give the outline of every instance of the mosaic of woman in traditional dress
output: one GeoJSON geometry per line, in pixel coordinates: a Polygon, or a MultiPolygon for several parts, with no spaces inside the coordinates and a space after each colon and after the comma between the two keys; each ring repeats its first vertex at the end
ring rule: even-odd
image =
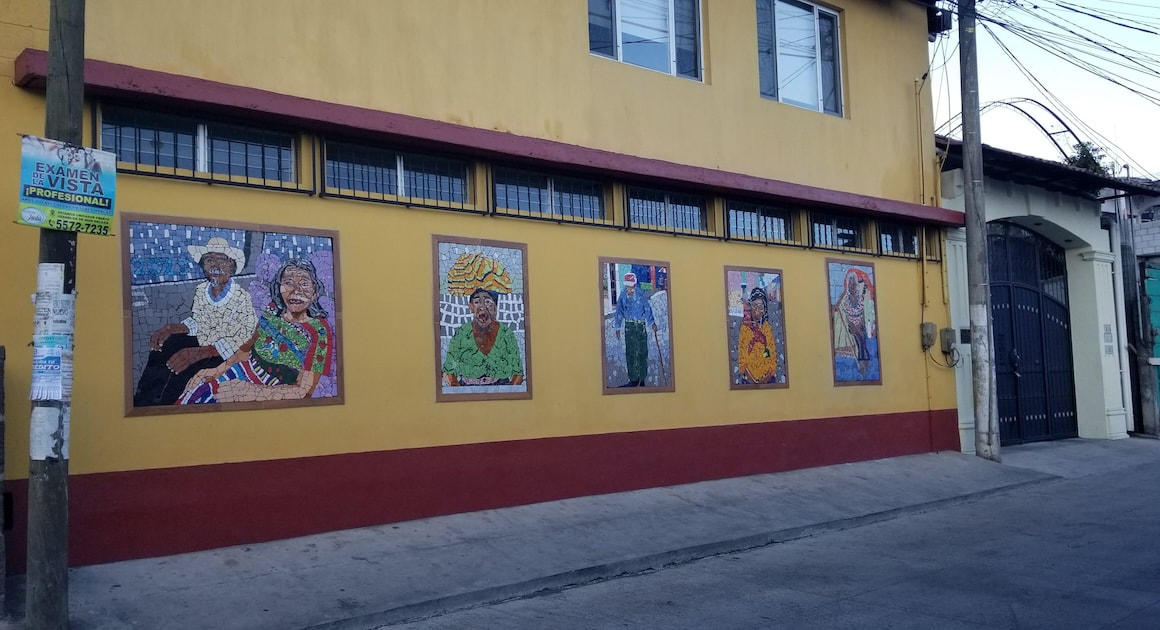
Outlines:
{"type": "Polygon", "coordinates": [[[524,244],[440,236],[434,236],[436,298],[436,373],[437,401],[518,398],[530,398],[532,392],[528,357],[529,331],[527,299],[526,248],[524,244]]]}
{"type": "Polygon", "coordinates": [[[775,387],[787,386],[786,340],[784,314],[782,274],[780,270],[728,267],[725,272],[728,345],[730,356],[730,381],[732,389],[775,387]]]}
{"type": "Polygon", "coordinates": [[[628,393],[640,391],[672,391],[674,386],[670,321],[670,287],[669,264],[664,262],[601,258],[600,267],[604,393],[628,393]]]}
{"type": "Polygon", "coordinates": [[[876,289],[873,263],[826,259],[829,294],[831,334],[835,384],[881,384],[881,374],[877,328],[876,289]]]}
{"type": "Polygon", "coordinates": [[[341,402],[334,233],[217,222],[210,224],[130,215],[124,218],[127,298],[131,411],[150,413],[210,408],[237,403],[250,403],[254,406],[281,406],[341,402]]]}

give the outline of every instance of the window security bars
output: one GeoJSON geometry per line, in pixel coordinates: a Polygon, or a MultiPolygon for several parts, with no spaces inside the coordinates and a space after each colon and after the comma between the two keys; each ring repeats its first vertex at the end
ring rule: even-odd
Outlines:
{"type": "Polygon", "coordinates": [[[837,215],[818,213],[810,213],[811,246],[819,248],[873,253],[873,249],[867,246],[866,222],[861,219],[837,215]]]}
{"type": "Polygon", "coordinates": [[[804,245],[795,233],[794,219],[795,213],[790,210],[752,203],[729,200],[727,205],[728,237],[733,240],[798,245],[804,245]]]}
{"type": "Polygon", "coordinates": [[[807,2],[796,0],[757,0],[757,32],[759,59],[760,88],[762,96],[798,106],[839,116],[842,116],[842,101],[838,14],[807,2]]]}
{"type": "Polygon", "coordinates": [[[608,220],[605,208],[604,185],[598,181],[539,173],[504,167],[496,167],[493,172],[495,213],[578,223],[607,224],[608,220]]]}
{"type": "Polygon", "coordinates": [[[879,241],[879,253],[883,255],[913,258],[917,258],[920,254],[920,243],[918,226],[878,221],[879,241]]]}
{"type": "Polygon", "coordinates": [[[924,241],[924,254],[927,260],[933,262],[941,262],[943,257],[943,228],[932,226],[925,226],[922,228],[924,241]]]}
{"type": "Polygon", "coordinates": [[[590,52],[635,65],[679,76],[695,79],[701,79],[700,0],[588,0],[590,52]]]}
{"type": "Polygon", "coordinates": [[[379,148],[343,142],[327,141],[325,145],[325,190],[327,195],[359,199],[464,210],[476,210],[470,203],[469,184],[469,163],[465,160],[427,155],[397,152],[379,148]]]}
{"type": "Polygon", "coordinates": [[[196,118],[128,107],[109,105],[101,108],[100,129],[100,147],[117,154],[118,170],[130,172],[236,184],[298,189],[296,161],[296,138],[293,134],[269,129],[203,120],[196,118]]]}
{"type": "MultiPolygon", "coordinates": [[[[723,200],[724,214],[719,216],[709,196],[626,185],[624,222],[612,219],[610,183],[495,165],[489,193],[494,195],[492,208],[473,202],[472,167],[467,159],[402,152],[347,142],[319,142],[315,136],[301,136],[304,143],[323,146],[325,195],[481,213],[489,211],[504,215],[592,225],[621,226],[628,229],[855,252],[938,262],[942,260],[942,228],[874,220],[835,213],[808,212],[737,200],[723,200]]],[[[307,192],[314,192],[297,180],[304,173],[313,188],[314,170],[296,163],[307,156],[314,163],[314,151],[300,150],[298,134],[117,105],[103,105],[97,127],[101,148],[116,153],[120,171],[211,182],[307,192]]]]}
{"type": "Polygon", "coordinates": [[[715,236],[709,226],[707,198],[699,195],[630,187],[627,191],[628,219],[629,227],[635,229],[704,236],[715,236]]]}

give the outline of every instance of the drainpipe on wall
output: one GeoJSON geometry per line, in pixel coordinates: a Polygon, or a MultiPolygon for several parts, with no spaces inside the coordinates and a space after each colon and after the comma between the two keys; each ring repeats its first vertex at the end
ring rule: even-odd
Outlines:
{"type": "Polygon", "coordinates": [[[1133,431],[1135,422],[1129,360],[1129,340],[1127,334],[1124,295],[1125,297],[1124,276],[1122,272],[1123,262],[1121,251],[1120,205],[1122,200],[1118,198],[1115,202],[1115,213],[1110,225],[1110,232],[1111,247],[1114,259],[1112,266],[1115,313],[1119,352],[1118,351],[1121,387],[1121,395],[1125,412],[1125,431],[1133,431]]]}

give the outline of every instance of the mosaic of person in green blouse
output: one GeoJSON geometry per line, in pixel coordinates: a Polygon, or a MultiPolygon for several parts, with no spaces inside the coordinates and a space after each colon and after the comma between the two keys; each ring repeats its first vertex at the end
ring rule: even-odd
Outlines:
{"type": "Polygon", "coordinates": [[[477,287],[469,299],[469,307],[472,317],[471,323],[461,325],[450,341],[442,366],[443,382],[447,386],[518,385],[524,383],[524,370],[517,339],[511,329],[496,320],[498,293],[477,287]]]}

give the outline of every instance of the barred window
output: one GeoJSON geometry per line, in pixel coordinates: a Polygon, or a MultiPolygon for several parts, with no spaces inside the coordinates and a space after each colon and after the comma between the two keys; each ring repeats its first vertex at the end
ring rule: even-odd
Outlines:
{"type": "Polygon", "coordinates": [[[101,108],[101,148],[116,154],[119,163],[134,165],[127,169],[144,173],[186,174],[195,178],[200,174],[246,178],[264,183],[283,184],[295,182],[295,138],[292,134],[274,130],[202,120],[197,118],[117,105],[106,105],[101,108]]]}
{"type": "Polygon", "coordinates": [[[780,242],[793,241],[795,237],[793,233],[792,214],[790,210],[757,204],[737,201],[728,201],[729,236],[734,239],[764,242],[780,242]]]}
{"type": "Polygon", "coordinates": [[[213,123],[204,126],[210,149],[210,173],[281,181],[286,182],[293,181],[293,149],[294,139],[289,135],[233,125],[213,123]]]}
{"type": "Polygon", "coordinates": [[[497,212],[521,214],[530,216],[545,217],[582,222],[605,221],[604,188],[599,181],[545,174],[498,166],[494,171],[494,193],[497,212]]]}
{"type": "Polygon", "coordinates": [[[942,260],[943,248],[943,229],[935,226],[927,226],[923,229],[924,237],[924,252],[927,260],[938,262],[942,260]]]}
{"type": "Polygon", "coordinates": [[[865,249],[865,225],[861,219],[837,215],[818,213],[811,213],[811,230],[812,244],[817,247],[841,249],[865,249]]]}
{"type": "Polygon", "coordinates": [[[468,202],[468,162],[460,159],[406,153],[351,143],[330,141],[326,143],[325,175],[328,192],[336,195],[387,201],[399,200],[462,207],[468,202]]]}
{"type": "Polygon", "coordinates": [[[628,188],[628,206],[630,225],[641,228],[677,232],[686,232],[709,234],[707,215],[707,199],[699,195],[641,188],[628,188]]]}
{"type": "Polygon", "coordinates": [[[917,257],[919,253],[919,232],[917,227],[913,225],[885,222],[878,222],[880,249],[881,254],[911,257],[917,257]]]}

